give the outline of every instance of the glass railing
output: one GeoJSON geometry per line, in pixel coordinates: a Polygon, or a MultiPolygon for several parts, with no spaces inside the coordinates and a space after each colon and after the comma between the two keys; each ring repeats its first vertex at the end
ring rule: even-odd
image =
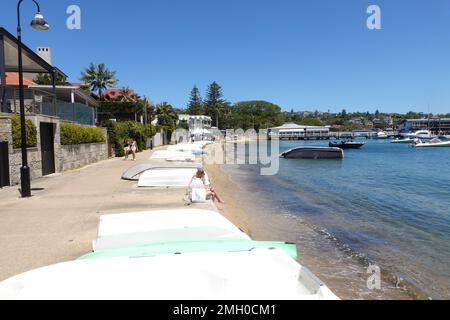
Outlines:
{"type": "Polygon", "coordinates": [[[43,102],[41,108],[41,113],[44,115],[59,117],[60,119],[84,125],[95,125],[95,112],[94,108],[78,103],[72,103],[60,101],[57,101],[56,106],[52,103],[43,102]]]}

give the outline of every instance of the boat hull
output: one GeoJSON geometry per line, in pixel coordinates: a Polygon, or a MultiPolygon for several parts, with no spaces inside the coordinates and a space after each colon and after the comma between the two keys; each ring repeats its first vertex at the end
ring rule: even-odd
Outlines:
{"type": "Polygon", "coordinates": [[[314,160],[321,159],[344,159],[344,151],[339,148],[321,148],[299,147],[301,148],[296,148],[283,153],[280,157],[287,159],[316,159],[314,160]]]}
{"type": "Polygon", "coordinates": [[[26,273],[0,283],[0,299],[19,300],[198,300],[217,300],[338,300],[337,296],[313,274],[295,261],[281,249],[257,248],[253,250],[240,252],[217,252],[182,254],[171,254],[137,258],[121,257],[115,258],[82,260],[58,264],[26,273]]]}

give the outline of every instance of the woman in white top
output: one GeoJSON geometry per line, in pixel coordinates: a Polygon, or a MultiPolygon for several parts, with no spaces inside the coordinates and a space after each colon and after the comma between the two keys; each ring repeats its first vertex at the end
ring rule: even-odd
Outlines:
{"type": "Polygon", "coordinates": [[[130,147],[130,150],[133,155],[133,161],[136,161],[136,154],[139,150],[138,151],[138,146],[136,140],[133,140],[133,141],[130,147]]]}
{"type": "Polygon", "coordinates": [[[196,173],[191,180],[189,186],[191,198],[194,202],[204,200],[212,199],[213,201],[217,201],[222,204],[225,203],[217,193],[210,185],[210,183],[207,178],[203,166],[199,166],[196,173]],[[203,194],[205,199],[197,199],[202,197],[203,194]]]}

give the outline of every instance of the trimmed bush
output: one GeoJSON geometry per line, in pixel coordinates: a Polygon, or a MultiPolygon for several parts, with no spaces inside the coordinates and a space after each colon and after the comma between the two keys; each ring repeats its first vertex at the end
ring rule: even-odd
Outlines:
{"type": "MultiPolygon", "coordinates": [[[[11,119],[12,127],[13,147],[17,149],[21,148],[22,141],[21,136],[21,130],[20,117],[16,115],[10,117],[11,119]]],[[[27,148],[36,147],[37,145],[37,129],[32,121],[27,119],[26,124],[27,148]]]]}
{"type": "Polygon", "coordinates": [[[82,126],[76,124],[62,123],[60,127],[61,145],[75,145],[95,143],[105,142],[106,138],[103,130],[97,127],[82,126]]]}
{"type": "Polygon", "coordinates": [[[155,135],[156,131],[154,127],[150,125],[146,126],[140,123],[134,121],[118,122],[112,121],[108,121],[106,126],[108,130],[108,133],[110,140],[114,146],[116,155],[118,157],[122,157],[124,154],[124,141],[134,139],[137,143],[140,151],[147,149],[146,146],[147,139],[152,137],[155,135]]]}

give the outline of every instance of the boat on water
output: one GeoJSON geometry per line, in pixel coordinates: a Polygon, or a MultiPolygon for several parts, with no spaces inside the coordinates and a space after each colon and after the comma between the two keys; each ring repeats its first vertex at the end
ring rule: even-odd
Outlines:
{"type": "Polygon", "coordinates": [[[393,144],[411,144],[416,142],[417,140],[418,139],[410,138],[398,138],[390,142],[393,144]]]}
{"type": "MultiPolygon", "coordinates": [[[[168,167],[166,168],[162,167],[160,168],[156,168],[152,170],[148,170],[140,174],[138,182],[138,187],[158,187],[187,188],[192,178],[197,172],[197,168],[181,167],[168,167]]],[[[207,174],[205,179],[208,179],[207,174]]]]}
{"type": "Polygon", "coordinates": [[[297,249],[294,243],[252,241],[247,235],[218,213],[214,211],[186,209],[149,212],[109,215],[101,217],[97,239],[94,243],[94,252],[81,257],[75,261],[58,264],[24,273],[0,283],[0,299],[29,300],[181,300],[338,300],[337,296],[309,270],[297,262],[297,249]]]}
{"type": "Polygon", "coordinates": [[[386,132],[382,131],[381,132],[377,132],[374,137],[374,139],[385,140],[389,138],[388,134],[386,132]]]}
{"type": "Polygon", "coordinates": [[[428,142],[424,142],[420,140],[413,144],[411,145],[415,148],[427,148],[446,147],[450,147],[450,141],[443,141],[439,139],[435,138],[428,142]]]}
{"type": "Polygon", "coordinates": [[[329,147],[333,148],[350,149],[359,149],[363,147],[367,143],[362,142],[346,141],[342,141],[340,142],[331,142],[329,143],[329,147]]]}
{"type": "Polygon", "coordinates": [[[438,136],[432,134],[432,132],[428,130],[419,130],[413,133],[404,134],[402,135],[406,138],[414,139],[429,140],[436,138],[438,138],[438,136]]]}
{"type": "Polygon", "coordinates": [[[292,159],[344,159],[344,153],[343,149],[339,148],[331,147],[297,147],[284,152],[280,156],[281,158],[292,159]]]}

